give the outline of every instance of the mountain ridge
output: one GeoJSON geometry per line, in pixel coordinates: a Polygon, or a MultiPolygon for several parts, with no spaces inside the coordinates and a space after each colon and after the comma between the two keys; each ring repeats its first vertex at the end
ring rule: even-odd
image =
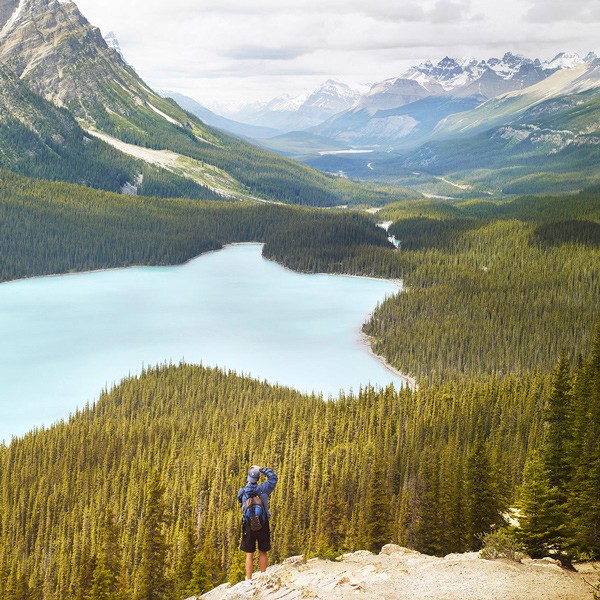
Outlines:
{"type": "Polygon", "coordinates": [[[266,102],[249,103],[234,110],[226,110],[223,114],[238,121],[256,126],[269,127],[276,129],[279,134],[297,130],[303,130],[317,125],[332,116],[350,108],[357,102],[360,97],[359,91],[344,83],[332,79],[328,79],[316,89],[296,96],[285,94],[276,97],[266,102]]]}

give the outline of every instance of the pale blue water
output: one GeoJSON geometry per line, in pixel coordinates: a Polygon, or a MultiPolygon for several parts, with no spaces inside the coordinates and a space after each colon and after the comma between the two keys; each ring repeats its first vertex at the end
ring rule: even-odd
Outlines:
{"type": "Polygon", "coordinates": [[[297,274],[262,258],[260,244],[246,244],[203,255],[180,267],[145,267],[16,281],[0,285],[0,440],[23,434],[35,426],[48,425],[97,398],[101,390],[151,364],[184,361],[228,368],[270,381],[332,396],[364,384],[402,386],[400,378],[369,353],[360,332],[361,325],[382,299],[400,290],[398,282],[339,276],[297,274]]]}

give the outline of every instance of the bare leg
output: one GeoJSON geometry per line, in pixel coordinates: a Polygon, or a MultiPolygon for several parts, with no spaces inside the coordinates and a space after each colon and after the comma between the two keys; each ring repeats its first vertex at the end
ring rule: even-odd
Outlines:
{"type": "Polygon", "coordinates": [[[259,550],[259,562],[260,570],[261,572],[265,572],[267,568],[268,562],[268,556],[267,552],[264,552],[259,550]]]}
{"type": "Polygon", "coordinates": [[[253,569],[253,553],[246,553],[246,561],[245,565],[246,571],[246,577],[249,581],[250,580],[252,579],[253,569]]]}

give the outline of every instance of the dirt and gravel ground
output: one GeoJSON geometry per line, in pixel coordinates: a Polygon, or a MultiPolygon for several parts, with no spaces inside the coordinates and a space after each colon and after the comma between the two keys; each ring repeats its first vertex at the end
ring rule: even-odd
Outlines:
{"type": "Polygon", "coordinates": [[[566,571],[550,559],[536,560],[525,559],[522,563],[506,560],[486,560],[479,558],[477,553],[450,555],[443,558],[431,557],[393,545],[387,545],[378,556],[363,550],[345,555],[338,561],[294,557],[286,560],[283,564],[270,567],[265,574],[257,574],[252,581],[245,581],[235,586],[223,585],[202,596],[206,600],[240,600],[247,599],[290,600],[310,598],[328,600],[364,599],[391,600],[593,600],[593,590],[589,584],[598,582],[600,575],[591,564],[578,565],[579,573],[566,571]]]}

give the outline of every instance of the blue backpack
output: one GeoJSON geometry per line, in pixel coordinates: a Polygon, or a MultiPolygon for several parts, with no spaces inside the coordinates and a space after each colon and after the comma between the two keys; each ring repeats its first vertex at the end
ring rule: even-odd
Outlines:
{"type": "Polygon", "coordinates": [[[250,521],[250,527],[252,531],[258,531],[261,529],[266,516],[265,508],[263,502],[259,496],[250,496],[243,505],[243,514],[244,520],[250,521]]]}

